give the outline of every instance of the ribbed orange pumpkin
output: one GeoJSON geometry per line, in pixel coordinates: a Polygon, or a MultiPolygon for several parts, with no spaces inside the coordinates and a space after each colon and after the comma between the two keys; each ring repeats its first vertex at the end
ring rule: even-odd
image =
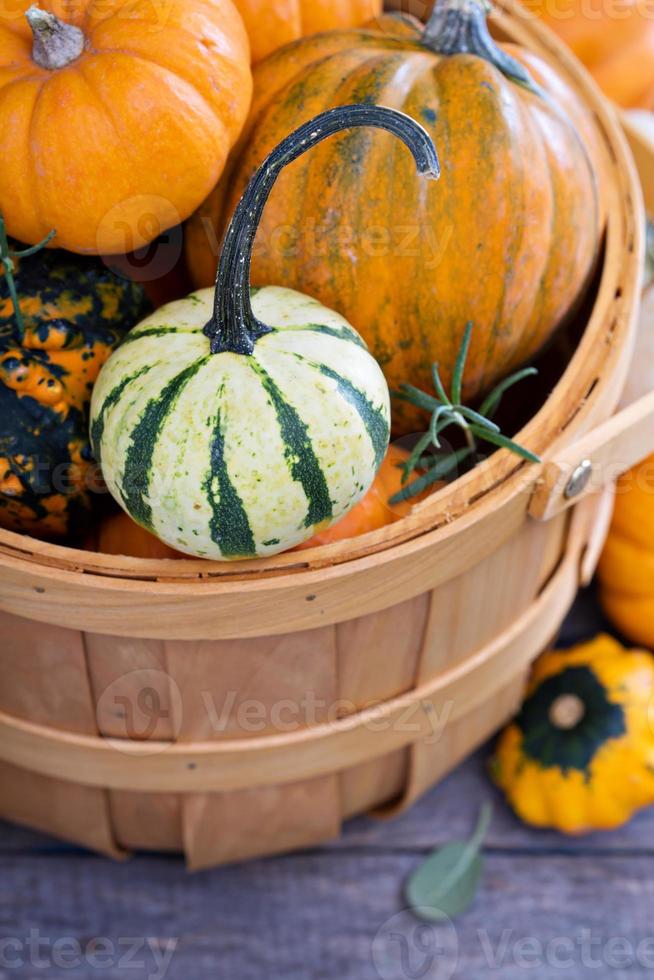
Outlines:
{"type": "Polygon", "coordinates": [[[606,613],[622,633],[635,642],[654,649],[654,457],[650,457],[618,479],[612,523],[598,569],[601,601],[606,613]]]}
{"type": "Polygon", "coordinates": [[[643,0],[562,0],[554,6],[546,0],[524,0],[526,6],[535,12],[566,42],[589,69],[605,93],[621,106],[654,110],[654,16],[643,0]]]}
{"type": "Polygon", "coordinates": [[[382,0],[235,0],[247,28],[251,43],[253,63],[259,61],[278,48],[304,36],[323,31],[358,26],[380,14],[382,9],[382,0]]]}
{"type": "Polygon", "coordinates": [[[82,253],[130,252],[188,216],[214,186],[245,120],[251,95],[248,41],[242,21],[230,0],[171,0],[164,5],[144,0],[43,0],[45,9],[28,8],[29,0],[0,4],[0,207],[10,234],[21,241],[34,244],[55,228],[55,246],[82,253]]]}
{"type": "MultiPolygon", "coordinates": [[[[568,45],[591,72],[606,94],[623,108],[642,108],[654,110],[654,19],[646,0],[557,0],[556,4],[547,0],[522,0],[522,5],[538,16],[568,45]]],[[[433,0],[388,0],[386,5],[424,18],[433,8],[433,0]]]]}
{"type": "MultiPolygon", "coordinates": [[[[365,338],[394,389],[403,380],[423,388],[430,384],[430,365],[437,360],[447,386],[467,321],[475,323],[463,394],[470,399],[536,353],[578,303],[593,268],[603,222],[594,125],[577,96],[545,62],[523,48],[497,46],[488,34],[482,3],[446,0],[438,4],[426,29],[412,17],[383,16],[372,29],[334,32],[304,39],[272,55],[255,70],[255,96],[245,139],[234,156],[231,184],[224,180],[190,223],[186,256],[195,283],[206,286],[214,277],[219,234],[251,175],[274,145],[296,125],[328,106],[367,101],[403,110],[423,124],[441,149],[443,172],[438,184],[417,186],[410,178],[410,163],[384,136],[358,130],[328,142],[307,160],[298,161],[283,174],[264,214],[253,264],[254,282],[275,282],[306,292],[345,315],[365,338]],[[530,89],[526,70],[547,95],[530,89]],[[469,47],[478,54],[458,53],[469,47]]],[[[396,432],[416,430],[416,411],[396,406],[396,432]]]]}

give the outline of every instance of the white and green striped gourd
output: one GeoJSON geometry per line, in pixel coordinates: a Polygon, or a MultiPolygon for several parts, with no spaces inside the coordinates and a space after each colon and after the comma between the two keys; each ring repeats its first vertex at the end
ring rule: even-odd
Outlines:
{"type": "Polygon", "coordinates": [[[276,286],[250,290],[250,257],[261,214],[280,169],[329,136],[353,126],[376,126],[395,134],[409,146],[420,174],[438,175],[437,155],[428,134],[410,118],[394,110],[364,105],[343,107],[323,114],[291,135],[273,151],[253,179],[237,209],[223,247],[215,291],[206,289],[164,306],[134,328],[103,368],[92,395],[91,441],[111,494],[133,519],[175,549],[191,555],[215,559],[240,559],[274,554],[293,547],[341,518],[367,492],[386,453],[390,429],[389,393],[383,374],[354,329],[339,315],[307,296],[276,286]]]}

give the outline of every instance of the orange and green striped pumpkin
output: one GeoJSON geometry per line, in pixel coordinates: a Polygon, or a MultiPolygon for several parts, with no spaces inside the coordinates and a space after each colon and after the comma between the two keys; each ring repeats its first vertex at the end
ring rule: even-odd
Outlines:
{"type": "MultiPolygon", "coordinates": [[[[254,283],[275,282],[312,295],[339,312],[360,332],[383,368],[391,389],[408,380],[419,387],[430,386],[430,365],[437,360],[447,386],[467,321],[475,323],[463,395],[472,398],[536,353],[576,308],[593,270],[604,222],[595,131],[589,111],[551,66],[526,49],[491,41],[481,3],[443,0],[426,28],[411,16],[385,15],[369,29],[337,31],[306,38],[277,52],[256,68],[254,101],[244,137],[231,162],[231,178],[219,185],[188,226],[187,261],[196,286],[214,281],[218,240],[248,180],[273,146],[295,126],[326,107],[363,101],[398,108],[423,124],[441,150],[444,171],[438,184],[415,183],[407,156],[395,148],[389,135],[359,130],[339,136],[284,172],[264,214],[253,262],[254,283]]],[[[395,431],[416,431],[416,410],[396,405],[395,431]]]]}

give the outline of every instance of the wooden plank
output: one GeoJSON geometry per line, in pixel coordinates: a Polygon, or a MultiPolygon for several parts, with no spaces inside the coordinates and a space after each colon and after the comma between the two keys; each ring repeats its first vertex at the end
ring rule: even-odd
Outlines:
{"type": "MultiPolygon", "coordinates": [[[[89,940],[105,938],[114,943],[114,955],[104,956],[103,980],[124,980],[127,970],[118,961],[126,953],[128,937],[135,937],[142,966],[138,975],[178,980],[204,976],[258,980],[264,977],[306,978],[307,964],[329,963],[328,971],[348,980],[408,980],[424,960],[424,943],[437,939],[441,952],[425,977],[440,980],[454,976],[463,980],[500,976],[505,980],[563,976],[567,979],[650,975],[646,968],[619,969],[626,942],[651,969],[653,956],[651,911],[654,901],[654,858],[615,855],[588,862],[554,854],[539,857],[488,851],[484,880],[473,909],[456,921],[455,930],[416,931],[416,920],[403,913],[402,883],[423,857],[425,852],[312,854],[284,860],[256,862],[187,878],[178,863],[160,859],[136,860],[131,866],[39,856],[6,859],[0,884],[0,906],[6,910],[1,932],[23,944],[37,922],[46,965],[56,939],[76,937],[86,950],[89,940]],[[413,965],[410,973],[399,958],[403,947],[413,965]]],[[[63,975],[53,966],[38,971],[39,976],[54,977],[63,975]]],[[[79,976],[90,976],[96,971],[83,964],[79,976]]],[[[20,976],[36,975],[27,962],[20,976]]],[[[24,944],[17,953],[27,956],[24,944]]]]}
{"type": "Polygon", "coordinates": [[[418,682],[424,682],[464,660],[506,629],[532,602],[559,563],[564,546],[566,519],[558,518],[545,525],[530,520],[496,551],[482,560],[463,577],[456,578],[433,591],[424,649],[418,673],[418,682]],[[475,595],[474,615],[471,615],[470,595],[475,595]],[[503,583],[502,589],[497,588],[498,581],[503,583]]]}
{"type": "MultiPolygon", "coordinates": [[[[47,626],[0,612],[0,677],[11,678],[11,683],[0,684],[0,709],[11,716],[28,719],[72,733],[94,736],[98,732],[87,670],[83,636],[76,630],[47,626]],[[55,673],[57,684],[51,682],[55,673]]],[[[54,778],[47,772],[36,774],[3,762],[0,766],[0,815],[38,829],[43,829],[94,848],[103,853],[119,858],[120,850],[113,835],[106,791],[77,785],[68,781],[64,771],[62,780],[54,778]]]]}
{"type": "MultiPolygon", "coordinates": [[[[406,812],[392,820],[379,821],[363,817],[348,821],[344,826],[342,839],[328,843],[321,850],[327,851],[355,849],[378,852],[401,849],[424,850],[466,835],[471,821],[484,799],[490,799],[494,806],[494,817],[488,837],[489,846],[503,850],[547,855],[554,851],[599,858],[608,853],[640,853],[654,856],[654,807],[641,811],[626,826],[610,832],[595,833],[582,837],[567,837],[553,831],[533,830],[517,820],[490,782],[487,773],[487,763],[494,743],[488,743],[406,812]]],[[[0,855],[54,850],[68,853],[71,849],[53,839],[7,823],[0,823],[0,855]]]]}
{"type": "Polygon", "coordinates": [[[116,843],[113,833],[107,796],[103,791],[31,773],[0,761],[0,813],[4,818],[88,847],[116,859],[121,859],[124,855],[116,843]]]}
{"type": "MultiPolygon", "coordinates": [[[[88,670],[100,734],[118,739],[136,739],[153,738],[173,741],[178,730],[181,698],[167,671],[166,649],[163,641],[117,637],[90,633],[85,636],[88,670]]],[[[183,848],[181,800],[173,793],[148,794],[131,791],[108,791],[108,798],[115,838],[120,845],[128,849],[179,850],[183,848]]]]}
{"type": "MultiPolygon", "coordinates": [[[[172,641],[165,644],[167,664],[171,685],[178,693],[179,702],[176,732],[179,742],[239,739],[296,730],[325,721],[336,698],[336,651],[334,627],[326,626],[321,629],[260,639],[190,642],[172,641]]],[[[285,785],[242,789],[234,792],[190,793],[180,801],[183,844],[189,867],[195,870],[226,861],[234,861],[307,847],[339,834],[341,820],[338,776],[332,774],[285,785]]]]}
{"type": "MultiPolygon", "coordinates": [[[[388,700],[410,690],[415,686],[419,660],[430,604],[430,594],[426,593],[372,616],[361,617],[336,627],[338,662],[338,698],[345,714],[388,700]]],[[[347,768],[340,773],[340,791],[343,817],[363,812],[380,803],[390,801],[402,792],[406,783],[410,758],[410,749],[401,749],[365,763],[347,768]]]]}
{"type": "MultiPolygon", "coordinates": [[[[494,553],[483,560],[462,579],[455,579],[432,592],[430,609],[418,671],[418,682],[423,683],[470,657],[497,636],[530,607],[535,597],[556,571],[565,546],[567,520],[564,514],[545,524],[530,521],[494,553]],[[470,595],[475,595],[475,614],[470,616],[470,595]]],[[[516,665],[516,670],[504,686],[493,689],[493,694],[460,717],[454,717],[455,701],[443,704],[434,736],[417,740],[410,748],[409,776],[402,797],[391,806],[391,812],[407,807],[426,791],[435,781],[468,755],[510,718],[520,703],[530,665],[525,663],[520,671],[516,665]]],[[[541,652],[551,639],[551,619],[534,654],[541,652]]],[[[574,553],[578,545],[574,535],[570,534],[567,547],[574,553]]]]}

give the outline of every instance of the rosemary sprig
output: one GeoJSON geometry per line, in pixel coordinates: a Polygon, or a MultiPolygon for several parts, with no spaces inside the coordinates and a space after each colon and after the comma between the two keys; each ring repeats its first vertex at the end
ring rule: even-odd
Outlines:
{"type": "Polygon", "coordinates": [[[436,482],[446,478],[464,461],[476,460],[479,441],[507,449],[527,461],[537,463],[541,461],[534,453],[502,434],[499,427],[492,419],[505,393],[518,382],[537,373],[536,368],[530,367],[516,372],[499,383],[490,393],[477,411],[461,403],[463,379],[472,333],[473,325],[470,321],[466,326],[462,342],[456,359],[450,395],[445,391],[436,362],[431,366],[435,395],[431,395],[409,384],[401,384],[399,390],[393,393],[394,397],[431,413],[430,424],[427,431],[421,436],[403,467],[402,482],[407,484],[389,500],[390,505],[414,498],[436,482]],[[465,448],[435,456],[427,453],[431,449],[442,449],[440,438],[442,431],[453,425],[462,430],[466,441],[465,448]],[[417,468],[424,471],[411,483],[406,482],[417,468]]]}
{"type": "Polygon", "coordinates": [[[0,263],[7,282],[8,291],[13,305],[19,339],[23,342],[25,334],[25,325],[18,297],[14,274],[16,270],[15,260],[28,257],[45,247],[55,235],[56,231],[52,230],[41,242],[19,251],[10,250],[4,219],[0,212],[0,263]]]}

